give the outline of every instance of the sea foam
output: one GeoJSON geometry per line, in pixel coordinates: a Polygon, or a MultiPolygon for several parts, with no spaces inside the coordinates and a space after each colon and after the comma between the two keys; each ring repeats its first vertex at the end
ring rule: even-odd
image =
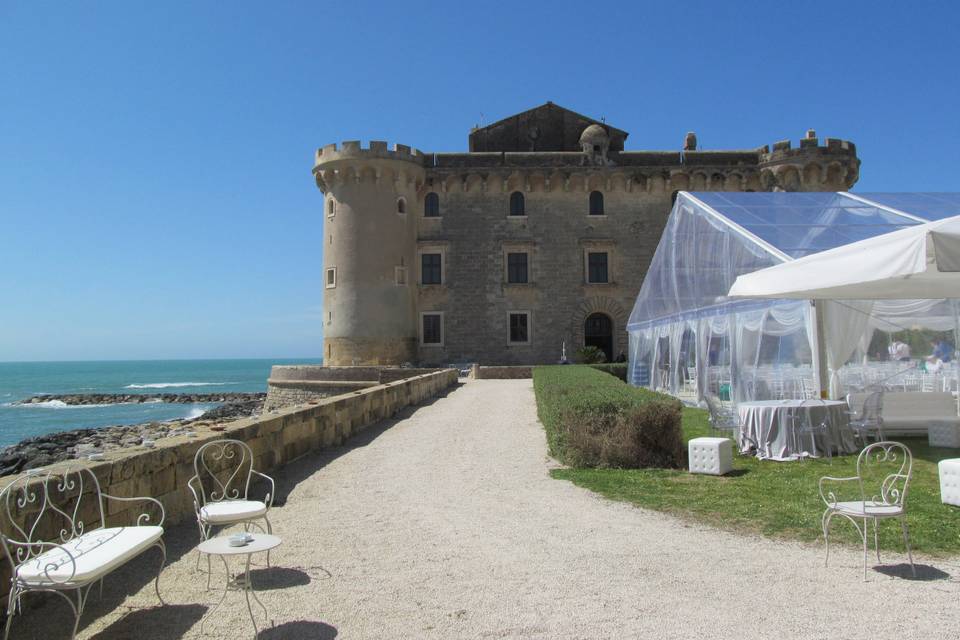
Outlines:
{"type": "Polygon", "coordinates": [[[42,402],[20,402],[6,403],[1,406],[21,408],[41,408],[64,409],[73,409],[98,408],[116,406],[122,404],[130,404],[128,403],[111,403],[89,404],[69,404],[60,400],[50,400],[42,402]]]}
{"type": "Polygon", "coordinates": [[[171,388],[188,387],[211,386],[221,386],[235,384],[228,382],[163,382],[161,383],[129,384],[124,387],[130,389],[156,389],[171,388]]]}

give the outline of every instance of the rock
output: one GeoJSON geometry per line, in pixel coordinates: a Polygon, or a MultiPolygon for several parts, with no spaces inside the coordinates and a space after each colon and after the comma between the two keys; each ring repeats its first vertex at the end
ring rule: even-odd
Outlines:
{"type": "Polygon", "coordinates": [[[57,460],[55,456],[45,453],[34,456],[25,463],[21,470],[26,470],[48,466],[56,462],[57,460]]]}

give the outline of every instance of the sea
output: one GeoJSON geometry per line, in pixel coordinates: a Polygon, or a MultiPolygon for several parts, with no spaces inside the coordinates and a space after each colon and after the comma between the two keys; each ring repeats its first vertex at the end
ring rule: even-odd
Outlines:
{"type": "Polygon", "coordinates": [[[197,417],[217,404],[206,403],[189,404],[153,403],[68,406],[57,400],[17,407],[14,402],[42,394],[87,394],[265,392],[271,367],[275,364],[322,364],[321,359],[287,359],[269,360],[223,359],[219,360],[158,360],[142,361],[0,362],[0,449],[31,437],[61,431],[197,417]]]}

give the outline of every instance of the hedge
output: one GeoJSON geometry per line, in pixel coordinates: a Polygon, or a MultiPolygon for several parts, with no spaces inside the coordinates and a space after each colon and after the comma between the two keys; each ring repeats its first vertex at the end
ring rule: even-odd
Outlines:
{"type": "Polygon", "coordinates": [[[686,457],[681,434],[681,403],[669,396],[630,386],[605,372],[590,366],[566,365],[535,367],[533,377],[539,417],[545,428],[550,452],[555,458],[573,467],[601,467],[632,468],[649,467],[678,468],[685,465],[686,457]]]}

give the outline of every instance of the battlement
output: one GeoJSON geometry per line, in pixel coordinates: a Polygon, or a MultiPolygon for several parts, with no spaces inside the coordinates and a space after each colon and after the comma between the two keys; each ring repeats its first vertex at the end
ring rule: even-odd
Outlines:
{"type": "Polygon", "coordinates": [[[825,138],[823,144],[821,145],[815,131],[809,129],[806,136],[799,140],[798,147],[793,147],[792,141],[788,139],[775,142],[772,146],[764,146],[759,149],[761,163],[773,162],[806,158],[814,159],[819,156],[850,157],[856,158],[856,145],[850,141],[834,138],[825,138]]]}
{"type": "Polygon", "coordinates": [[[393,145],[393,149],[388,149],[388,143],[384,141],[370,141],[365,149],[359,140],[341,141],[339,148],[336,143],[329,144],[317,149],[315,156],[315,166],[339,160],[350,159],[383,159],[407,161],[423,164],[426,156],[418,149],[398,143],[393,145]]]}

